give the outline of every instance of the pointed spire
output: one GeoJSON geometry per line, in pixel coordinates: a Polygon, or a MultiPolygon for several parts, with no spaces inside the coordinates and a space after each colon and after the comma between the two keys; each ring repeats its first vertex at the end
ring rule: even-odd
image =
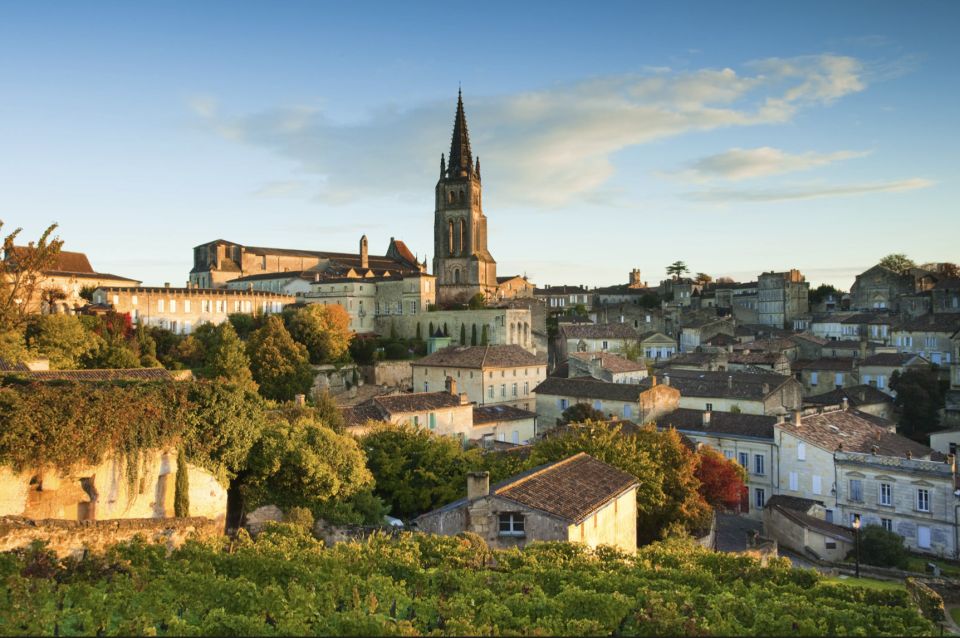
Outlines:
{"type": "Polygon", "coordinates": [[[479,156],[477,156],[475,169],[475,173],[477,177],[477,179],[480,179],[481,175],[480,174],[480,163],[479,156]]]}
{"type": "Polygon", "coordinates": [[[440,177],[442,178],[445,176],[446,172],[446,167],[444,154],[442,152],[441,156],[440,169],[440,177]]]}
{"type": "Polygon", "coordinates": [[[458,101],[451,143],[449,166],[450,177],[458,177],[465,176],[473,170],[469,137],[462,99],[462,92],[458,89],[458,101]]]}

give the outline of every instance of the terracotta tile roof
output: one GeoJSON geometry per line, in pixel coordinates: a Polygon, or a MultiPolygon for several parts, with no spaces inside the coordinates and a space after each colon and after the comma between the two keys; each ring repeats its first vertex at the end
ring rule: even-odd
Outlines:
{"type": "Polygon", "coordinates": [[[753,415],[711,411],[708,422],[704,423],[705,411],[681,408],[657,419],[657,426],[661,428],[672,427],[681,431],[702,433],[709,435],[731,435],[753,437],[772,441],[774,434],[774,424],[778,421],[776,416],[753,415]]]}
{"type": "Polygon", "coordinates": [[[602,324],[564,325],[560,326],[560,331],[565,339],[637,339],[638,335],[634,329],[625,323],[609,323],[602,324]]]}
{"type": "MultiPolygon", "coordinates": [[[[85,253],[60,250],[49,270],[56,271],[60,271],[64,273],[95,273],[85,253]]],[[[11,253],[7,258],[11,258],[15,261],[18,257],[29,255],[35,248],[28,246],[13,246],[11,253]]]]}
{"type": "Polygon", "coordinates": [[[906,365],[913,359],[917,359],[917,363],[922,364],[926,362],[924,358],[914,354],[908,353],[898,353],[889,352],[885,353],[880,353],[869,356],[861,360],[860,366],[875,366],[898,367],[906,365]]]}
{"type": "Polygon", "coordinates": [[[843,398],[847,398],[849,407],[857,407],[863,405],[873,405],[883,403],[892,403],[894,398],[873,386],[860,384],[856,386],[839,389],[804,398],[804,403],[819,405],[840,405],[843,398]]]}
{"type": "MultiPolygon", "coordinates": [[[[734,371],[717,372],[696,370],[670,369],[659,376],[663,383],[667,383],[680,391],[682,397],[702,397],[727,398],[759,401],[776,392],[785,384],[796,381],[790,377],[769,372],[761,373],[734,371]]],[[[646,389],[652,384],[652,379],[645,379],[639,384],[646,389]]]]}
{"type": "Polygon", "coordinates": [[[608,370],[613,373],[643,371],[647,369],[645,364],[633,361],[625,357],[611,353],[601,352],[596,353],[571,353],[569,356],[588,363],[597,359],[601,368],[608,370]]]}
{"type": "Polygon", "coordinates": [[[796,360],[791,363],[791,368],[794,372],[802,370],[815,370],[820,371],[825,370],[834,371],[851,372],[854,370],[856,359],[849,357],[823,357],[816,360],[796,360]]]}
{"type": "Polygon", "coordinates": [[[536,418],[536,413],[509,405],[487,405],[485,406],[478,406],[473,408],[473,422],[474,426],[501,421],[512,421],[536,418]]]}
{"type": "Polygon", "coordinates": [[[900,326],[899,330],[910,332],[940,332],[952,334],[960,330],[960,313],[937,313],[919,317],[905,322],[900,326]]]}
{"type": "Polygon", "coordinates": [[[811,342],[820,345],[825,345],[829,343],[828,340],[809,333],[800,333],[788,337],[792,340],[796,340],[799,339],[807,342],[811,342]]]}
{"type": "Polygon", "coordinates": [[[816,505],[825,506],[824,502],[805,498],[787,495],[774,495],[768,499],[765,506],[772,507],[777,506],[805,513],[809,511],[811,507],[816,505]]]}
{"type": "Polygon", "coordinates": [[[569,294],[586,294],[590,293],[590,290],[582,286],[560,285],[556,286],[551,286],[547,288],[535,288],[534,293],[535,296],[566,295],[569,294]]]}
{"type": "Polygon", "coordinates": [[[730,335],[723,333],[719,333],[706,341],[705,344],[713,346],[725,346],[737,344],[738,342],[736,338],[730,335]]]}
{"type": "Polygon", "coordinates": [[[830,452],[840,449],[845,452],[870,454],[876,446],[878,455],[905,458],[908,452],[916,459],[943,460],[943,455],[926,446],[889,431],[884,424],[893,425],[893,423],[855,410],[826,410],[821,413],[803,416],[799,428],[790,419],[776,427],[830,452]]]}
{"type": "Polygon", "coordinates": [[[761,351],[778,353],[798,347],[793,340],[787,337],[768,337],[770,338],[757,339],[753,341],[736,345],[733,350],[740,350],[761,351]]]}
{"type": "Polygon", "coordinates": [[[456,407],[461,405],[460,397],[446,392],[431,392],[387,395],[374,398],[370,400],[389,414],[406,413],[412,412],[427,411],[444,408],[456,407]]]}
{"type": "Polygon", "coordinates": [[[629,402],[637,402],[641,393],[650,386],[643,387],[637,384],[627,384],[606,382],[587,377],[567,378],[549,377],[532,390],[538,395],[564,396],[576,398],[611,400],[629,402]]]}
{"type": "Polygon", "coordinates": [[[730,353],[727,357],[728,363],[747,365],[773,365],[781,361],[785,356],[779,352],[766,351],[752,352],[735,352],[730,353]]]}
{"type": "Polygon", "coordinates": [[[17,363],[9,362],[1,358],[0,359],[0,372],[29,372],[30,370],[26,364],[22,363],[17,363]]]}
{"type": "Polygon", "coordinates": [[[163,368],[135,368],[131,369],[100,369],[35,371],[22,373],[32,379],[40,381],[67,380],[78,381],[136,380],[170,380],[174,378],[169,371],[163,368]]]}
{"type": "Polygon", "coordinates": [[[517,345],[488,345],[486,346],[451,346],[441,349],[422,358],[411,362],[411,366],[450,367],[479,369],[496,367],[497,368],[546,365],[547,361],[545,355],[537,356],[517,345]]]}
{"type": "Polygon", "coordinates": [[[243,276],[232,279],[225,283],[258,281],[280,279],[300,279],[312,281],[315,279],[315,275],[319,275],[323,278],[323,273],[318,271],[303,270],[305,271],[294,271],[272,272],[260,273],[243,276]]]}
{"type": "Polygon", "coordinates": [[[681,325],[683,329],[699,329],[712,324],[722,322],[731,322],[730,318],[713,315],[711,316],[700,316],[685,318],[681,316],[681,325]]]}
{"type": "Polygon", "coordinates": [[[577,524],[610,501],[639,484],[636,477],[613,467],[582,452],[564,460],[547,465],[508,480],[493,491],[496,496],[508,499],[530,508],[538,510],[577,524]]]}
{"type": "Polygon", "coordinates": [[[770,506],[769,502],[765,507],[775,510],[785,517],[802,526],[816,531],[834,538],[848,542],[854,542],[853,532],[849,529],[826,521],[798,510],[775,504],[770,506]]]}

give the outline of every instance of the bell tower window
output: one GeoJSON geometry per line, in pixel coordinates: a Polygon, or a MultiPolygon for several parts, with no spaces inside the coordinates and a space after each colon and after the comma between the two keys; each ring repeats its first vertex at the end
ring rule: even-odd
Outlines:
{"type": "Polygon", "coordinates": [[[454,251],[454,225],[452,220],[448,222],[448,251],[451,256],[455,254],[454,251]]]}

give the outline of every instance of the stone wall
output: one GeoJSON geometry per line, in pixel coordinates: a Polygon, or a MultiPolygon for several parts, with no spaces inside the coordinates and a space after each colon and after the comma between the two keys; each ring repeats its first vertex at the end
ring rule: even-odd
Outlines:
{"type": "Polygon", "coordinates": [[[394,387],[405,389],[412,387],[412,371],[410,361],[381,361],[369,366],[362,366],[361,370],[365,382],[374,385],[394,387]]]}
{"type": "Polygon", "coordinates": [[[85,551],[100,552],[112,544],[133,539],[140,534],[150,542],[163,543],[170,549],[178,547],[190,537],[207,538],[224,534],[224,521],[220,519],[210,519],[204,517],[94,521],[35,520],[16,516],[1,516],[0,521],[0,553],[26,547],[38,540],[46,541],[48,547],[60,557],[80,555],[85,551]]]}

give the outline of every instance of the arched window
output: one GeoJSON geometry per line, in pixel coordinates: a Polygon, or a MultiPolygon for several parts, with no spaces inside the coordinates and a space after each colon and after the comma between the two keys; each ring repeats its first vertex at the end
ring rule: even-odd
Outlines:
{"type": "Polygon", "coordinates": [[[459,192],[459,202],[462,203],[465,201],[464,191],[461,189],[459,192]]]}
{"type": "Polygon", "coordinates": [[[454,191],[450,191],[448,194],[448,202],[452,204],[455,203],[455,198],[456,196],[454,191]]]}
{"type": "Polygon", "coordinates": [[[429,322],[429,331],[428,336],[433,338],[434,334],[434,324],[431,322],[429,322]]]}
{"type": "Polygon", "coordinates": [[[509,339],[508,343],[511,344],[515,343],[515,332],[516,334],[515,324],[511,322],[509,326],[509,339]]]}
{"type": "Polygon", "coordinates": [[[455,254],[454,249],[454,225],[452,220],[448,222],[448,251],[451,256],[455,254]]]}
{"type": "Polygon", "coordinates": [[[461,219],[459,223],[459,249],[458,253],[462,255],[467,252],[466,245],[466,223],[464,219],[461,219]]]}
{"type": "Polygon", "coordinates": [[[453,272],[453,279],[455,284],[459,284],[460,282],[460,270],[458,269],[454,269],[453,272]]]}

